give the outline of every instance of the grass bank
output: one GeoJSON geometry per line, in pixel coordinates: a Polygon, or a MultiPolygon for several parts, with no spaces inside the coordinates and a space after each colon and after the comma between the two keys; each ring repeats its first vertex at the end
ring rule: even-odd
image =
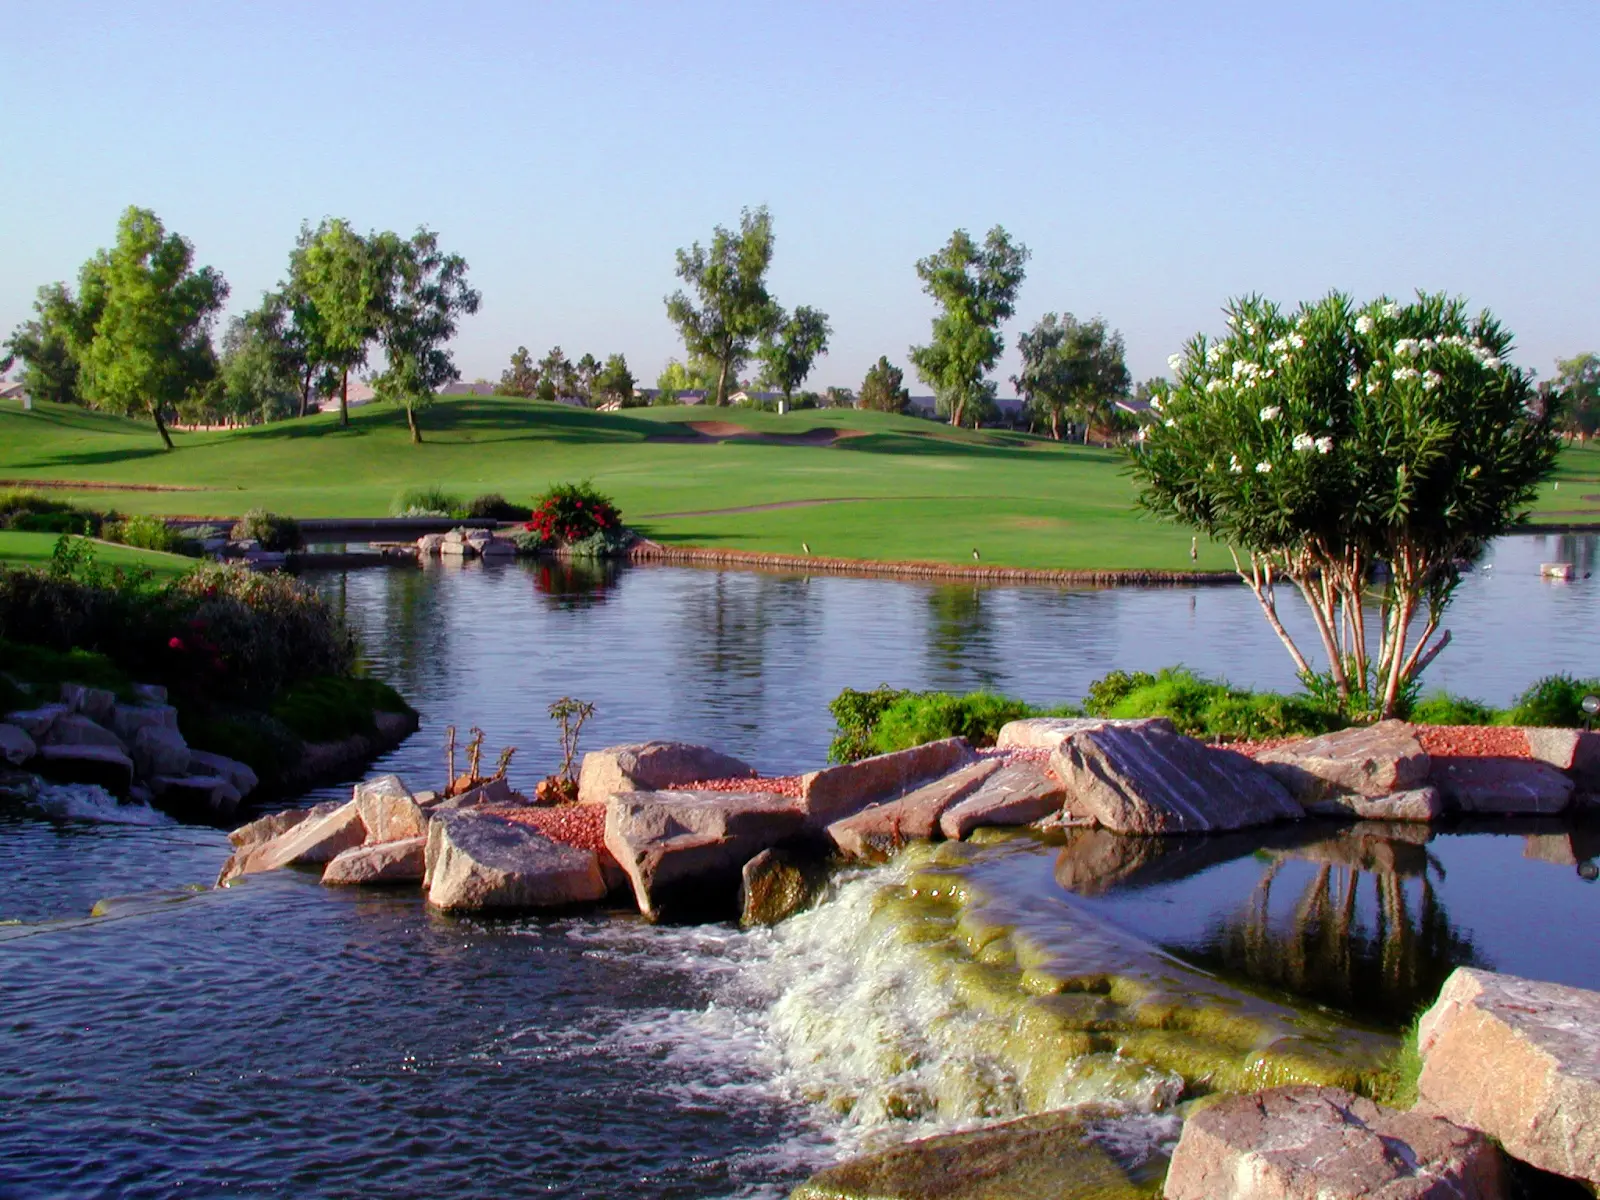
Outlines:
{"type": "MultiPolygon", "coordinates": [[[[196,559],[174,554],[140,549],[92,538],[96,563],[106,568],[149,569],[158,579],[174,578],[197,566],[196,559]]],[[[0,565],[44,568],[49,565],[59,534],[0,531],[0,565]]]]}
{"type": "MultiPolygon", "coordinates": [[[[357,408],[347,430],[331,414],[247,430],[177,434],[178,451],[166,454],[148,425],[52,404],[25,414],[15,402],[0,402],[0,479],[78,484],[60,493],[90,506],[132,513],[233,517],[256,506],[302,518],[384,516],[400,491],[434,484],[463,497],[494,490],[519,503],[557,482],[588,478],[616,499],[629,523],[663,544],[780,554],[938,563],[985,565],[1065,570],[1229,570],[1227,550],[1201,541],[1198,562],[1190,562],[1188,532],[1149,520],[1134,510],[1133,488],[1116,453],[998,431],[963,431],[914,418],[848,410],[803,411],[782,416],[749,410],[674,407],[603,414],[519,398],[445,397],[424,415],[425,444],[410,446],[403,414],[384,404],[357,408]]],[[[1538,500],[1543,520],[1600,522],[1600,450],[1573,449],[1538,500]]]]}

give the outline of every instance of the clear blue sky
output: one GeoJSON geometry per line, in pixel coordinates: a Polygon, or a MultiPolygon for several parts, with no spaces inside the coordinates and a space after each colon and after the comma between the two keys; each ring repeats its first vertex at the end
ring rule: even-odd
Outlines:
{"type": "Polygon", "coordinates": [[[25,318],[38,284],[73,277],[130,203],[151,207],[230,280],[236,312],[279,279],[300,221],[340,214],[364,229],[431,227],[467,258],[485,303],[456,340],[463,375],[496,377],[514,346],[625,354],[646,381],[679,349],[661,301],[675,286],[673,252],[757,203],[771,206],[778,238],[772,283],[780,302],[817,305],[831,314],[835,346],[810,383],[854,385],[879,353],[902,364],[933,313],[912,268],[960,225],[977,234],[1000,222],[1034,251],[1008,341],[1047,310],[1101,315],[1124,332],[1136,377],[1158,373],[1186,335],[1217,326],[1224,299],[1251,290],[1291,302],[1341,287],[1362,296],[1442,288],[1494,309],[1519,336],[1519,360],[1548,376],[1554,356],[1600,348],[1600,71],[1600,4],[1572,2],[811,4],[527,3],[89,3],[0,0],[0,330],[25,318]]]}

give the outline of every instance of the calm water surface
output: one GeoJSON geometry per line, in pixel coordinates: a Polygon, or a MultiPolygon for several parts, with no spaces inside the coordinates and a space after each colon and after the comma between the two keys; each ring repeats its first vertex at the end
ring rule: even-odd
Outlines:
{"type": "MultiPolygon", "coordinates": [[[[220,832],[165,824],[119,825],[0,813],[0,920],[0,1084],[0,1194],[22,1196],[315,1195],[782,1196],[795,1179],[875,1135],[817,1098],[837,1091],[839,1063],[783,1040],[801,978],[815,994],[829,942],[826,923],[793,933],[651,928],[624,914],[474,923],[431,915],[415,895],[330,893],[310,877],[285,872],[205,895],[173,890],[213,880],[227,849],[220,832]],[[98,898],[139,896],[85,921],[98,898]]],[[[555,765],[555,737],[543,709],[562,694],[597,702],[586,745],[667,736],[711,742],[775,773],[817,766],[831,734],[825,704],[843,686],[992,687],[1038,701],[1073,700],[1110,668],[1151,669],[1179,661],[1246,685],[1292,687],[1291,667],[1241,588],[1123,590],[985,589],[655,568],[599,576],[515,565],[321,575],[315,581],[360,630],[373,664],[423,711],[423,731],[380,764],[424,788],[443,775],[442,728],[481,725],[491,748],[518,746],[512,779],[526,787],[555,765]]],[[[1551,822],[1490,832],[1447,831],[1420,845],[1403,831],[1300,830],[1281,845],[1216,845],[1173,862],[1133,845],[1082,903],[1195,961],[1262,986],[1287,988],[1380,1024],[1400,1020],[1459,961],[1600,987],[1592,918],[1600,893],[1577,875],[1592,835],[1551,822]]],[[[1503,541],[1464,585],[1450,621],[1459,639],[1431,671],[1432,682],[1499,704],[1544,672],[1600,673],[1595,581],[1540,582],[1536,563],[1561,556],[1591,565],[1595,539],[1503,541]]],[[[1079,890],[1073,864],[1106,848],[1039,846],[1014,887],[1079,890]]],[[[910,1004],[905,981],[866,991],[839,979],[853,1003],[910,1004]]]]}

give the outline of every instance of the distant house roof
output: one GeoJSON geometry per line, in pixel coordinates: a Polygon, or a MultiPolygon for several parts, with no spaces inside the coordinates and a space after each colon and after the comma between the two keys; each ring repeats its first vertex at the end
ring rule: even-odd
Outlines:
{"type": "Polygon", "coordinates": [[[689,389],[676,392],[676,402],[685,405],[693,405],[704,404],[710,393],[704,389],[689,389]]]}
{"type": "Polygon", "coordinates": [[[0,380],[0,399],[25,399],[28,394],[26,386],[22,381],[9,382],[0,380]]]}
{"type": "Polygon", "coordinates": [[[470,383],[464,380],[456,379],[441,385],[436,389],[436,394],[451,395],[491,395],[495,394],[495,384],[484,381],[470,383]]]}
{"type": "MultiPolygon", "coordinates": [[[[368,383],[357,378],[350,378],[348,382],[347,394],[349,406],[353,407],[373,402],[376,398],[375,389],[368,383]]],[[[319,395],[319,400],[324,404],[331,403],[336,407],[340,397],[340,390],[336,387],[328,393],[319,395]]]]}
{"type": "Polygon", "coordinates": [[[1135,415],[1143,415],[1154,411],[1152,406],[1148,400],[1133,398],[1125,398],[1115,402],[1114,407],[1122,411],[1135,415]]]}

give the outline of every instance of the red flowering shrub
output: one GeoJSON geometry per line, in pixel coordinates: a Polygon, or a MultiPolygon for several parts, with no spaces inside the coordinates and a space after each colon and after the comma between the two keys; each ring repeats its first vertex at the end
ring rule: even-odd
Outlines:
{"type": "Polygon", "coordinates": [[[611,500],[586,483],[556,485],[536,501],[531,519],[525,524],[525,529],[538,535],[543,543],[550,546],[574,544],[597,534],[617,534],[622,528],[620,514],[611,500]]]}

